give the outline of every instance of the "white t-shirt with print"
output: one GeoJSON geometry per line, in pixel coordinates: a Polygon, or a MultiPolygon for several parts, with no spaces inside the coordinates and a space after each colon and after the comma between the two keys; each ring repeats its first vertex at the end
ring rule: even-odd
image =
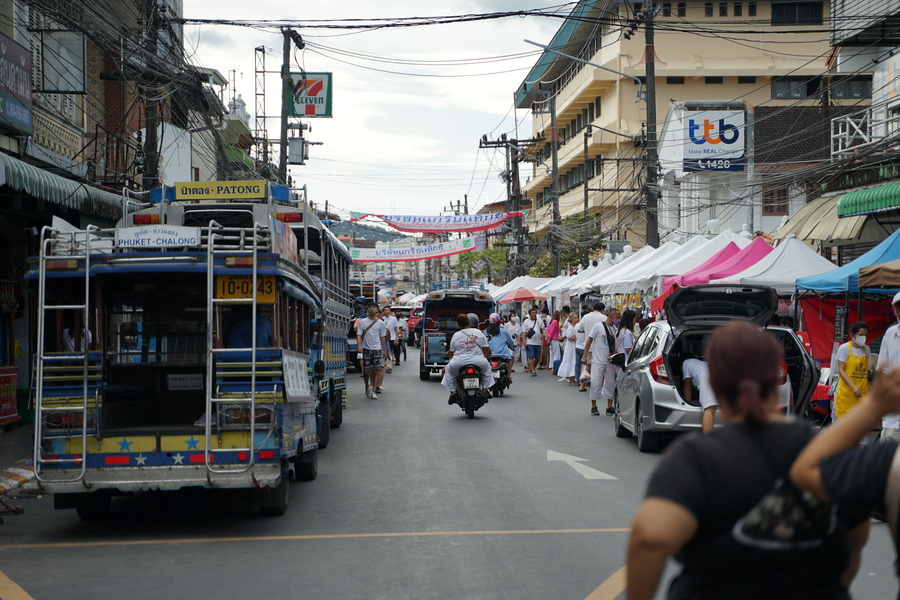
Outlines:
{"type": "Polygon", "coordinates": [[[481,330],[473,328],[468,328],[456,332],[452,337],[450,343],[449,350],[453,352],[453,359],[483,358],[484,356],[482,349],[489,346],[487,339],[481,330]]]}
{"type": "Polygon", "coordinates": [[[533,321],[529,318],[525,319],[522,324],[521,331],[521,335],[525,336],[527,345],[533,345],[542,346],[542,333],[545,328],[545,326],[539,315],[535,321],[533,321]],[[528,338],[528,332],[533,328],[535,333],[528,338]]]}
{"type": "Polygon", "coordinates": [[[373,325],[373,320],[366,317],[359,320],[357,328],[357,335],[361,335],[365,332],[362,342],[362,349],[371,350],[383,350],[382,340],[387,334],[384,322],[380,318],[376,318],[373,325]]]}

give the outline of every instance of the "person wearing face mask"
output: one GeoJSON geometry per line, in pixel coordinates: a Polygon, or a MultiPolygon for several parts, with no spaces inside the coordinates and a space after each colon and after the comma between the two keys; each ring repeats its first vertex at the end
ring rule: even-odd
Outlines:
{"type": "Polygon", "coordinates": [[[838,383],[835,394],[833,417],[836,421],[841,419],[861,401],[869,392],[869,373],[871,357],[871,353],[866,341],[869,329],[865,322],[859,321],[852,324],[850,328],[850,341],[840,346],[837,353],[836,360],[838,369],[838,383]]]}

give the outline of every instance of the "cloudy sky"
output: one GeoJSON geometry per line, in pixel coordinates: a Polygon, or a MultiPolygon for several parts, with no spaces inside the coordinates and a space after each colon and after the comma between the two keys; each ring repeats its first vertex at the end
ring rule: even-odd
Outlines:
{"type": "MultiPolygon", "coordinates": [[[[293,67],[299,63],[307,72],[333,72],[334,89],[333,119],[309,119],[313,129],[306,137],[323,145],[311,147],[308,164],[289,168],[296,184],[307,184],[311,201],[344,210],[396,214],[437,214],[467,194],[471,211],[505,197],[505,187],[499,178],[504,156],[498,151],[477,149],[482,134],[494,140],[502,133],[530,135],[528,112],[513,109],[513,94],[539,55],[523,39],[547,43],[563,21],[553,17],[513,17],[487,21],[365,31],[347,30],[298,29],[308,45],[305,51],[292,52],[293,67]]],[[[550,7],[567,14],[572,5],[536,0],[342,0],[338,2],[285,2],[281,0],[184,0],[185,18],[324,20],[459,15],[550,7]]],[[[266,70],[277,71],[281,63],[282,37],[278,31],[218,25],[185,26],[185,45],[194,63],[219,70],[224,76],[236,69],[236,90],[246,101],[253,129],[254,101],[254,47],[267,47],[266,70]]],[[[267,75],[267,116],[280,114],[278,74],[267,75]]],[[[269,138],[278,138],[278,119],[269,119],[269,138]]]]}

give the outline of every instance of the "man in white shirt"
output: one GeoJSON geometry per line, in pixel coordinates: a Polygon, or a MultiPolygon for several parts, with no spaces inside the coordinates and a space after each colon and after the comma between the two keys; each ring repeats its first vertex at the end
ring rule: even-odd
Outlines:
{"type": "Polygon", "coordinates": [[[682,363],[683,394],[686,401],[692,401],[694,388],[698,388],[700,405],[703,410],[702,421],[702,432],[707,433],[714,428],[715,416],[718,406],[716,398],[709,383],[707,362],[696,358],[689,358],[682,363]]]}
{"type": "Polygon", "coordinates": [[[613,401],[615,390],[616,368],[609,361],[609,356],[615,352],[616,338],[604,320],[594,325],[586,340],[584,355],[581,361],[585,364],[590,364],[590,372],[591,376],[590,385],[591,415],[599,415],[597,402],[602,399],[607,399],[607,407],[605,412],[607,416],[614,416],[613,401]]]}
{"type": "Polygon", "coordinates": [[[525,370],[530,373],[532,377],[536,377],[536,369],[540,360],[543,346],[543,333],[545,328],[543,322],[538,316],[538,308],[534,306],[529,309],[529,316],[522,323],[520,336],[524,336],[528,363],[525,370]]]}
{"type": "MultiPolygon", "coordinates": [[[[575,329],[577,339],[576,344],[576,351],[583,350],[576,358],[578,364],[585,364],[590,372],[591,360],[583,361],[585,345],[588,337],[595,325],[602,322],[606,322],[607,317],[602,312],[605,308],[604,302],[598,302],[593,305],[593,311],[582,317],[578,324],[576,324],[575,329]]],[[[585,387],[585,382],[582,381],[578,391],[587,391],[585,387]]]]}
{"type": "MultiPolygon", "coordinates": [[[[389,353],[393,351],[394,346],[399,347],[399,341],[398,322],[396,318],[393,314],[389,306],[385,306],[383,310],[383,317],[388,336],[389,349],[389,353]]],[[[392,370],[390,358],[389,361],[385,368],[385,373],[391,373],[392,370]]]]}
{"type": "Polygon", "coordinates": [[[362,358],[363,373],[366,384],[366,398],[377,399],[376,391],[381,382],[379,378],[385,361],[387,361],[389,356],[386,340],[387,332],[384,322],[379,318],[378,306],[375,302],[371,302],[366,305],[367,316],[359,320],[357,328],[357,342],[362,358]]]}
{"type": "MultiPolygon", "coordinates": [[[[896,323],[888,328],[883,337],[878,357],[876,368],[877,373],[889,370],[900,365],[900,323],[896,323]]],[[[900,414],[888,414],[882,418],[882,442],[893,439],[900,441],[900,414]]],[[[892,298],[892,309],[896,318],[900,321],[900,291],[892,298]]]]}
{"type": "Polygon", "coordinates": [[[395,351],[397,358],[396,364],[399,364],[399,356],[402,352],[404,362],[407,361],[407,339],[409,335],[409,328],[408,321],[403,317],[402,313],[398,310],[397,313],[399,337],[399,351],[395,351]]]}

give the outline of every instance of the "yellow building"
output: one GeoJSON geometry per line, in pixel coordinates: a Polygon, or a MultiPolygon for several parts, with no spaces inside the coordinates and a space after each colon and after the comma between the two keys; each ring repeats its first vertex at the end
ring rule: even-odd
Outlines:
{"type": "MultiPolygon", "coordinates": [[[[639,21],[633,35],[625,35],[642,4],[612,0],[580,1],[548,44],[549,48],[591,63],[587,64],[547,50],[543,52],[515,94],[517,107],[532,109],[533,136],[540,140],[531,155],[518,157],[534,165],[524,193],[536,206],[529,218],[530,230],[544,233],[553,219],[553,207],[551,139],[558,139],[559,214],[562,218],[586,212],[599,217],[590,235],[610,240],[627,240],[636,247],[645,244],[647,231],[644,187],[648,177],[645,161],[647,100],[638,93],[645,92],[645,21],[639,21]],[[555,104],[557,135],[551,130],[551,103],[555,104]]],[[[820,103],[821,76],[826,72],[830,49],[827,31],[828,2],[752,2],[744,1],[698,1],[654,3],[658,10],[654,15],[656,132],[658,137],[671,102],[714,100],[743,102],[748,107],[806,106],[820,103]]],[[[871,74],[832,80],[832,96],[848,103],[866,101],[871,95],[871,74]]]]}

